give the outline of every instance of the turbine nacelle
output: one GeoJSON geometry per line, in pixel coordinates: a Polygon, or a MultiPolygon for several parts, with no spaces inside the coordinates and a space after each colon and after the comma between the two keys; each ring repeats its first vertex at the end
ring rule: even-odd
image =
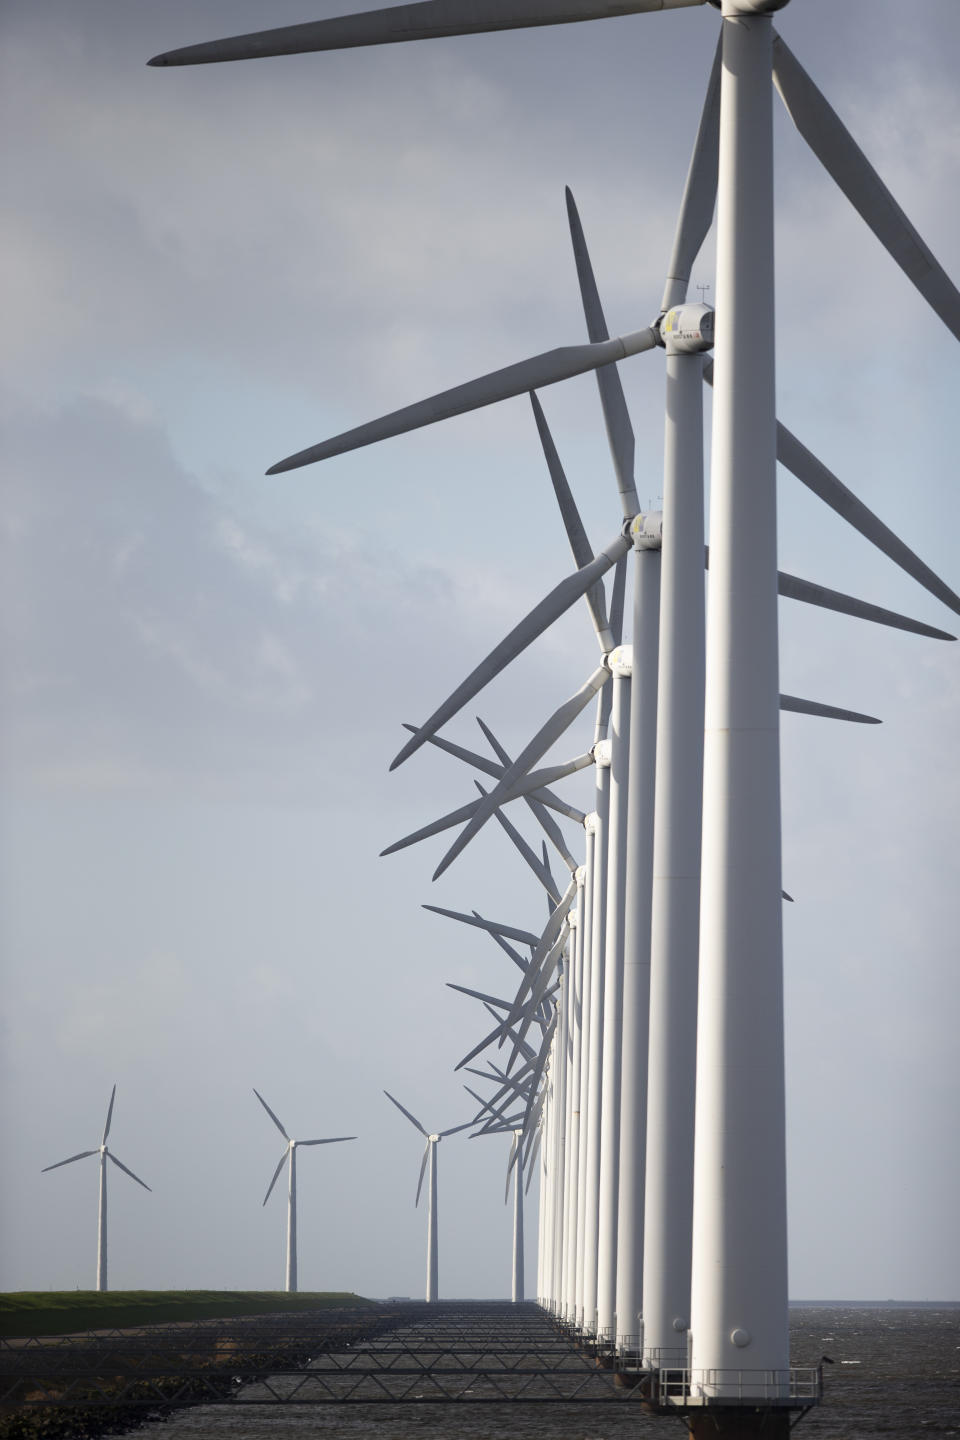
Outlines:
{"type": "Polygon", "coordinates": [[[637,514],[630,523],[629,531],[634,550],[660,549],[662,544],[662,510],[637,514]]]}
{"type": "Polygon", "coordinates": [[[715,313],[712,307],[702,302],[689,302],[670,308],[661,318],[658,328],[661,341],[669,354],[691,354],[705,352],[714,346],[715,313]]]}

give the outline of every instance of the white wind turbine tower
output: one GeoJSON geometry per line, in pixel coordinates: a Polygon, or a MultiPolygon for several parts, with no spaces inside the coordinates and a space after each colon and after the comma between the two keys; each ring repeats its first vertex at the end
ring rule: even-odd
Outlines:
{"type": "Polygon", "coordinates": [[[427,1262],[425,1297],[428,1302],[435,1302],[438,1298],[438,1198],[437,1147],[443,1138],[471,1126],[475,1122],[469,1121],[440,1132],[428,1133],[416,1117],[388,1092],[383,1092],[426,1139],[420,1170],[415,1205],[418,1206],[425,1174],[429,1165],[428,1193],[427,1262]]]}
{"type": "Polygon", "coordinates": [[[355,1140],[356,1136],[300,1140],[292,1139],[276,1115],[254,1087],[254,1093],[288,1144],[277,1166],[263,1201],[264,1207],[286,1162],[288,1169],[288,1214],[287,1237],[286,1278],[285,1288],[287,1292],[296,1292],[298,1288],[297,1279],[297,1198],[296,1151],[299,1146],[311,1146],[355,1140]]]}
{"type": "Polygon", "coordinates": [[[523,1302],[525,1297],[524,1286],[525,1277],[523,1196],[524,1192],[524,1163],[523,1148],[524,1132],[522,1127],[514,1130],[508,1165],[505,1195],[505,1204],[509,1193],[511,1170],[514,1182],[514,1229],[512,1287],[512,1299],[514,1303],[523,1302]]]}
{"type": "Polygon", "coordinates": [[[107,1158],[145,1189],[152,1190],[107,1148],[107,1140],[111,1126],[116,1089],[114,1084],[111,1094],[102,1138],[98,1148],[79,1153],[48,1167],[43,1167],[43,1173],[92,1155],[99,1155],[99,1201],[98,1228],[97,1291],[106,1291],[108,1287],[107,1206],[107,1171],[106,1164],[107,1158]]]}

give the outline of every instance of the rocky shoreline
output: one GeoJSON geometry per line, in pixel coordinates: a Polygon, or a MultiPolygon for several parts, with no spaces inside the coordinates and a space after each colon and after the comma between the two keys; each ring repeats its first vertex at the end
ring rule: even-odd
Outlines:
{"type": "Polygon", "coordinates": [[[390,1306],[239,1317],[233,1320],[152,1326],[129,1330],[0,1344],[0,1440],[80,1440],[128,1431],[184,1407],[226,1398],[243,1384],[272,1370],[298,1369],[325,1351],[343,1349],[403,1322],[401,1308],[390,1306]]]}

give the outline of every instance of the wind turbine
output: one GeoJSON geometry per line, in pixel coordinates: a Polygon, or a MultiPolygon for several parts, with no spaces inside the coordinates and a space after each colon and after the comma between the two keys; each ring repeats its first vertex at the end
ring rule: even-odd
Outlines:
{"type": "Polygon", "coordinates": [[[286,1278],[285,1288],[287,1292],[296,1292],[298,1288],[297,1277],[297,1198],[296,1151],[299,1146],[312,1146],[353,1140],[358,1137],[334,1137],[305,1140],[295,1140],[290,1137],[279,1119],[254,1087],[254,1093],[261,1104],[288,1144],[279,1161],[263,1201],[264,1207],[286,1162],[288,1169],[288,1214],[287,1237],[286,1278]]]}
{"type": "Polygon", "coordinates": [[[438,1206],[437,1183],[437,1147],[442,1139],[469,1127],[475,1122],[469,1121],[440,1132],[428,1133],[416,1117],[388,1092],[384,1090],[386,1096],[426,1139],[419,1175],[415,1205],[418,1206],[425,1174],[429,1164],[428,1193],[427,1261],[425,1298],[429,1302],[436,1302],[438,1298],[438,1206]]]}
{"type": "Polygon", "coordinates": [[[106,1291],[108,1287],[107,1210],[107,1172],[106,1163],[108,1159],[149,1192],[151,1188],[122,1163],[107,1147],[107,1140],[111,1126],[116,1090],[115,1084],[112,1090],[100,1145],[95,1149],[81,1152],[53,1165],[42,1168],[44,1173],[92,1155],[99,1155],[99,1207],[98,1214],[97,1291],[106,1291]]]}

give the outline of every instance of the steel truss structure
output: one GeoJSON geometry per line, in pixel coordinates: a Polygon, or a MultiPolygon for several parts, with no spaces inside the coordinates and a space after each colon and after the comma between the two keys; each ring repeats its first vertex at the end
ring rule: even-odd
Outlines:
{"type": "Polygon", "coordinates": [[[580,1342],[536,1303],[466,1302],[405,1302],[368,1310],[288,1314],[61,1337],[0,1341],[0,1406],[31,1408],[110,1408],[163,1411],[198,1404],[264,1405],[581,1403],[656,1402],[642,1371],[624,1371],[615,1357],[604,1356],[595,1345],[580,1342]]]}

